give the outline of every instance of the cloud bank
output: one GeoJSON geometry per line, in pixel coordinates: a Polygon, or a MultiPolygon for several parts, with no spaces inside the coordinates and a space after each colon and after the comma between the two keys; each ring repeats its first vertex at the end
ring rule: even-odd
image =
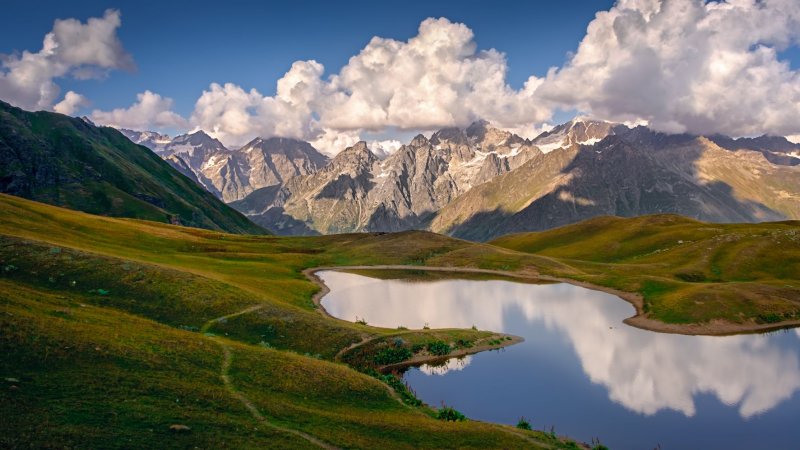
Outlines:
{"type": "Polygon", "coordinates": [[[779,52],[797,43],[800,36],[800,3],[795,0],[732,0],[725,2],[705,2],[701,0],[620,0],[610,11],[597,13],[574,56],[562,69],[552,69],[535,95],[539,98],[588,112],[605,119],[623,121],[646,120],[652,128],[667,132],[687,132],[699,134],[722,133],[735,136],[769,133],[779,135],[798,134],[800,125],[800,74],[778,58],[779,52]]]}
{"type": "MultiPolygon", "coordinates": [[[[328,74],[316,60],[296,61],[277,83],[274,96],[231,83],[213,83],[200,94],[189,117],[181,117],[172,110],[172,100],[150,91],[142,92],[132,106],[111,111],[94,111],[91,118],[98,123],[135,128],[203,129],[229,146],[240,146],[255,137],[283,136],[307,140],[332,154],[369,134],[386,130],[427,131],[449,126],[466,126],[477,118],[531,137],[543,129],[558,109],[573,110],[605,120],[644,123],[660,131],[740,136],[761,134],[800,135],[800,73],[779,57],[782,51],[800,43],[800,3],[795,0],[619,0],[610,10],[598,12],[574,54],[562,67],[554,67],[541,76],[531,75],[519,90],[507,84],[508,65],[505,55],[496,49],[480,50],[470,27],[441,18],[423,20],[416,35],[405,41],[375,36],[337,72],[328,74]]],[[[2,57],[0,68],[0,97],[28,109],[51,109],[72,114],[89,101],[73,91],[56,104],[59,89],[54,80],[60,77],[98,77],[112,69],[131,69],[134,63],[115,35],[120,23],[120,12],[109,9],[102,18],[90,18],[85,24],[73,19],[56,21],[40,52],[2,57]]]]}

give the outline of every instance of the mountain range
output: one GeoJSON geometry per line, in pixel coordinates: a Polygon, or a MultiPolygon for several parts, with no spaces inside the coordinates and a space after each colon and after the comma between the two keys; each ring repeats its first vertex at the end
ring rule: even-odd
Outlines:
{"type": "Polygon", "coordinates": [[[151,148],[171,164],[260,225],[281,234],[305,234],[424,229],[474,240],[487,240],[507,233],[542,230],[602,215],[633,216],[655,213],[675,213],[711,222],[751,222],[800,218],[800,146],[778,136],[734,139],[723,135],[703,136],[663,134],[642,126],[634,127],[579,117],[529,140],[479,120],[465,129],[445,128],[429,136],[419,135],[390,155],[377,156],[361,141],[329,159],[305,142],[282,138],[256,139],[238,150],[229,150],[202,131],[170,139],[157,133],[122,131],[133,140],[151,148]]]}

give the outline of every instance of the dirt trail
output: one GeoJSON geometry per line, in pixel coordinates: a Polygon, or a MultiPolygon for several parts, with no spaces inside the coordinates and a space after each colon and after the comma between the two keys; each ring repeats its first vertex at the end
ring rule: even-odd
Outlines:
{"type": "MultiPolygon", "coordinates": [[[[283,432],[289,433],[302,438],[320,448],[334,450],[338,448],[306,433],[272,423],[263,416],[253,402],[242,393],[236,389],[232,381],[229,373],[233,358],[233,353],[230,346],[225,343],[223,339],[215,336],[209,336],[209,338],[219,345],[223,351],[223,360],[220,373],[220,376],[226,389],[232,397],[236,398],[250,413],[258,422],[273,429],[283,432]]],[[[223,320],[256,311],[264,307],[262,305],[255,305],[241,311],[210,320],[200,329],[205,334],[214,324],[223,320]]]]}

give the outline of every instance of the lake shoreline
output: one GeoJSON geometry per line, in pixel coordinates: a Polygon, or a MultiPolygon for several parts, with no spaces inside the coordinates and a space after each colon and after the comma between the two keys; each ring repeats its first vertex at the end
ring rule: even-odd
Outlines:
{"type": "Polygon", "coordinates": [[[343,320],[330,315],[320,301],[330,290],[315,272],[330,270],[338,271],[355,270],[416,270],[455,273],[466,273],[496,275],[520,280],[560,282],[614,295],[631,304],[635,309],[636,314],[623,320],[623,323],[633,327],[649,331],[670,334],[701,336],[726,336],[730,335],[760,333],[783,330],[800,326],[800,320],[782,322],[774,324],[758,324],[754,323],[740,324],[719,320],[713,320],[707,323],[671,324],[647,317],[644,308],[643,297],[639,294],[597,285],[583,281],[540,274],[536,272],[520,272],[462,267],[428,266],[394,265],[358,265],[354,266],[323,266],[305,269],[302,272],[308,279],[322,288],[312,296],[312,300],[318,311],[326,317],[338,320],[343,320]]]}
{"type": "MultiPolygon", "coordinates": [[[[456,358],[491,350],[499,350],[523,342],[524,338],[511,334],[491,331],[499,337],[505,338],[498,344],[492,345],[480,345],[470,348],[464,348],[453,350],[450,354],[442,356],[438,355],[429,355],[415,356],[411,359],[401,363],[377,367],[377,370],[383,373],[392,369],[397,369],[429,363],[440,362],[452,358],[456,358]]],[[[353,323],[339,318],[330,314],[321,303],[322,298],[329,293],[330,289],[316,273],[321,271],[332,270],[357,270],[372,269],[385,270],[392,267],[401,267],[405,270],[418,268],[415,266],[342,266],[338,267],[318,267],[306,269],[302,271],[305,276],[320,287],[319,291],[312,296],[312,300],[318,312],[328,318],[353,323]]],[[[349,351],[366,344],[372,340],[380,338],[385,336],[380,336],[373,338],[365,339],[340,350],[334,358],[338,360],[341,356],[349,351]]],[[[400,331],[392,336],[405,334],[423,331],[411,329],[400,331]]],[[[444,328],[438,330],[448,330],[444,328]]],[[[474,269],[479,271],[482,269],[474,269]]]]}
{"type": "Polygon", "coordinates": [[[481,345],[468,348],[461,348],[453,351],[447,355],[442,356],[434,355],[428,355],[416,356],[403,362],[394,364],[380,366],[376,369],[382,373],[387,373],[408,368],[414,366],[418,366],[424,364],[431,364],[442,363],[454,358],[459,358],[474,354],[480,353],[485,351],[500,350],[510,346],[524,342],[524,337],[499,332],[495,334],[503,339],[500,345],[481,345]]]}

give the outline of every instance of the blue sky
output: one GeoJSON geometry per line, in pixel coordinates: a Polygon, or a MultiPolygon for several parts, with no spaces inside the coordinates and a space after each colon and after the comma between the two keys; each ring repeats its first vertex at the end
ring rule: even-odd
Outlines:
{"type": "Polygon", "coordinates": [[[327,74],[336,72],[374,36],[406,40],[415,35],[420,22],[427,17],[443,17],[466,24],[474,31],[479,49],[495,48],[505,53],[509,63],[508,83],[517,89],[530,74],[544,75],[549,67],[562,64],[570,51],[574,51],[597,10],[609,8],[613,2],[606,0],[586,0],[570,2],[530,1],[410,1],[396,2],[362,1],[336,2],[324,1],[262,2],[257,1],[195,2],[177,1],[77,1],[37,2],[34,8],[29,1],[13,0],[2,5],[4,14],[0,15],[0,53],[40,49],[43,37],[52,27],[56,18],[76,18],[82,21],[99,16],[108,8],[118,8],[122,14],[122,25],[117,34],[137,64],[136,72],[115,71],[107,79],[78,81],[67,78],[59,83],[63,91],[74,90],[90,98],[93,108],[108,109],[132,104],[138,93],[147,89],[175,99],[175,112],[188,116],[201,92],[212,82],[233,82],[247,89],[254,87],[267,96],[274,94],[276,82],[296,60],[314,59],[325,66],[327,74]]]}
{"type": "Polygon", "coordinates": [[[237,146],[259,135],[302,138],[331,153],[360,139],[387,141],[450,126],[464,126],[480,118],[529,138],[578,114],[616,122],[643,123],[658,131],[739,136],[771,134],[800,137],[800,0],[744,0],[712,2],[701,0],[665,0],[646,2],[632,0],[532,1],[277,2],[99,1],[7,1],[0,8],[0,98],[27,109],[48,109],[72,115],[88,114],[97,123],[120,127],[176,132],[204,129],[228,145],[237,146]]]}

